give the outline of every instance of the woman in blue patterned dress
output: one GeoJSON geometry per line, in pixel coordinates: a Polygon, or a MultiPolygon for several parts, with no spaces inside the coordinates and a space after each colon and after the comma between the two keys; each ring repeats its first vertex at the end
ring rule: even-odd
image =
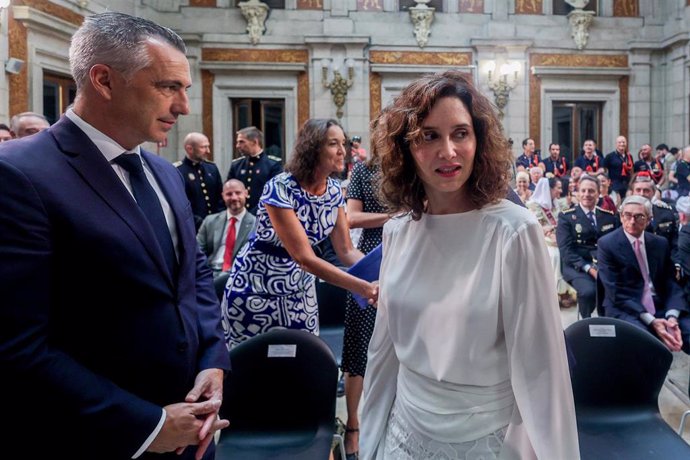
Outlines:
{"type": "Polygon", "coordinates": [[[302,329],[318,335],[318,307],[315,289],[315,276],[376,302],[377,286],[350,275],[315,255],[312,247],[329,237],[340,260],[346,266],[352,265],[364,255],[351,244],[340,183],[329,176],[343,170],[346,138],[342,127],[334,119],[311,119],[305,123],[298,134],[293,152],[285,172],[272,178],[264,188],[257,213],[256,235],[239,252],[233,265],[222,305],[223,325],[229,349],[250,338],[275,328],[302,329]]]}

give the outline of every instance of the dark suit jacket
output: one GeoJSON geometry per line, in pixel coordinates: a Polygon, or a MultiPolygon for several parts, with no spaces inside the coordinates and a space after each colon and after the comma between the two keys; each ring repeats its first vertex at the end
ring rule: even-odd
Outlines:
{"type": "MultiPolygon", "coordinates": [[[[605,298],[603,304],[607,316],[628,320],[639,320],[640,315],[646,311],[641,302],[644,286],[642,274],[631,244],[625,235],[623,229],[619,229],[599,239],[598,252],[599,275],[605,290],[605,298]]],[[[655,289],[657,313],[659,317],[665,311],[672,308],[682,311],[688,311],[682,290],[675,279],[675,268],[670,256],[670,249],[666,239],[645,231],[644,239],[650,276],[655,289]]]]}
{"type": "MultiPolygon", "coordinates": [[[[64,117],[51,128],[36,135],[0,145],[0,257],[0,389],[5,396],[4,411],[12,419],[0,433],[4,455],[13,448],[22,449],[24,456],[6,458],[51,458],[61,452],[71,459],[129,459],[157,426],[163,405],[183,401],[198,372],[207,368],[230,368],[221,328],[219,308],[212,284],[211,274],[196,243],[193,218],[180,173],[165,160],[143,150],[141,154],[150,167],[173,210],[178,231],[179,275],[172,280],[153,232],[141,210],[99,150],[77,126],[64,117]]],[[[187,449],[183,458],[192,458],[195,449],[187,449]]]]}
{"type": "MultiPolygon", "coordinates": [[[[210,261],[216,257],[217,252],[223,243],[223,232],[227,219],[227,211],[225,210],[220,212],[206,217],[202,223],[197,234],[197,241],[203,253],[208,257],[210,267],[210,261]]],[[[253,214],[246,212],[241,222],[236,236],[236,240],[232,255],[233,261],[238,252],[247,241],[256,222],[256,218],[253,214]]]]}

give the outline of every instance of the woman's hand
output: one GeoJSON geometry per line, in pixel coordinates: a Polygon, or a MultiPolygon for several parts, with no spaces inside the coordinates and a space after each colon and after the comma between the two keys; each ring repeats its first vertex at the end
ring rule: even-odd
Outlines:
{"type": "Polygon", "coordinates": [[[364,298],[368,300],[368,305],[375,305],[378,300],[378,292],[379,290],[378,281],[372,282],[362,281],[361,286],[357,293],[364,298]]]}

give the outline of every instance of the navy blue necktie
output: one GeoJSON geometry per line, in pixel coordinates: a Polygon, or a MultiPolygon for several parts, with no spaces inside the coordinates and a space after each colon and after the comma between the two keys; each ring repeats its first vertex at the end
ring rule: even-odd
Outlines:
{"type": "Polygon", "coordinates": [[[587,214],[587,216],[589,219],[593,227],[596,228],[596,224],[594,216],[594,212],[593,211],[589,211],[587,214]]]}
{"type": "Polygon", "coordinates": [[[143,168],[142,161],[137,154],[125,153],[115,158],[113,161],[124,169],[129,173],[129,178],[135,200],[148,220],[152,228],[160,246],[170,273],[174,277],[176,270],[176,258],[172,238],[158,197],[146,176],[143,168]]]}

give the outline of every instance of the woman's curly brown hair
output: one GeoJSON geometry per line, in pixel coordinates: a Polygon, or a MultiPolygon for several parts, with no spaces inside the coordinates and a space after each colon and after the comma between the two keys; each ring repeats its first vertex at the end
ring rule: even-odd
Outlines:
{"type": "Polygon", "coordinates": [[[475,88],[470,75],[457,71],[447,71],[422,77],[408,85],[392,103],[386,107],[372,125],[372,144],[379,154],[381,169],[380,196],[391,212],[411,212],[414,219],[418,220],[426,208],[426,194],[423,184],[417,174],[410,148],[421,143],[422,136],[421,127],[422,123],[438,100],[444,97],[456,97],[463,102],[470,114],[476,139],[476,149],[472,172],[465,186],[470,191],[467,195],[476,209],[505,198],[508,186],[512,156],[509,144],[502,130],[502,126],[490,101],[475,88]]]}
{"type": "Polygon", "coordinates": [[[339,122],[334,119],[327,119],[316,118],[312,119],[308,119],[303,125],[298,133],[290,160],[285,167],[285,171],[290,172],[301,185],[306,186],[313,185],[314,181],[314,173],[320,161],[322,148],[327,141],[327,135],[328,129],[332,126],[337,126],[344,130],[339,122]]]}

